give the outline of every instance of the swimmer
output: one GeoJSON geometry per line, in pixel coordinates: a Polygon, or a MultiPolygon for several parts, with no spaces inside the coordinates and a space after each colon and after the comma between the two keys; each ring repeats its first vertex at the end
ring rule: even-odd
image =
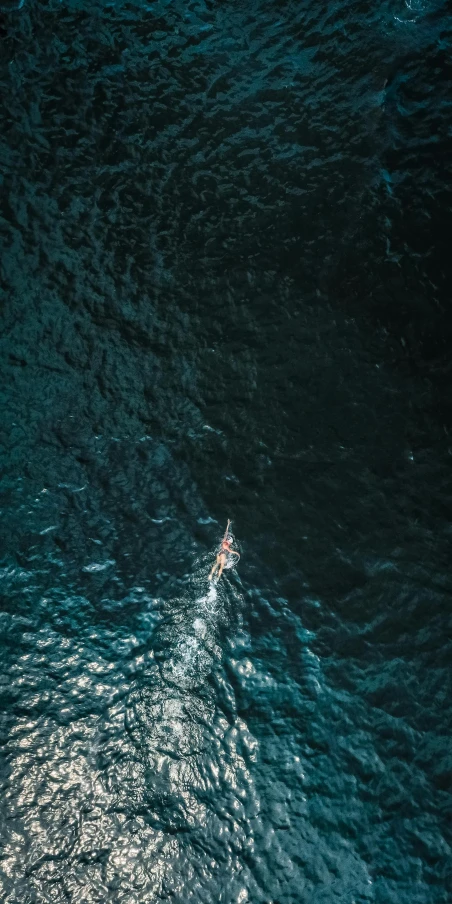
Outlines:
{"type": "Polygon", "coordinates": [[[218,568],[218,580],[221,576],[227,560],[228,553],[237,556],[237,562],[240,558],[240,554],[231,548],[232,538],[229,538],[229,528],[231,521],[228,519],[226,530],[221,545],[220,549],[216,557],[216,561],[212,567],[209,576],[209,580],[212,580],[218,568]]]}

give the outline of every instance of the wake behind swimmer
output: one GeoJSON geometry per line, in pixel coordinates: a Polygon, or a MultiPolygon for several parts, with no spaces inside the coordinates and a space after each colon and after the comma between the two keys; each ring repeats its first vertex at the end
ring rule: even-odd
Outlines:
{"type": "Polygon", "coordinates": [[[228,555],[237,556],[237,563],[240,558],[240,554],[236,550],[232,549],[233,538],[229,533],[229,529],[231,522],[228,518],[227,526],[222,540],[220,548],[217,554],[216,559],[209,574],[209,580],[213,580],[216,575],[217,570],[218,572],[217,579],[221,578],[223,570],[226,565],[228,559],[228,555]]]}

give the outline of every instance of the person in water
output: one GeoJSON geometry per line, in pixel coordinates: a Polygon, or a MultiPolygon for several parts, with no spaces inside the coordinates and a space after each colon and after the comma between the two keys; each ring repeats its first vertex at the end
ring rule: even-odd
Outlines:
{"type": "Polygon", "coordinates": [[[226,531],[222,540],[220,549],[216,557],[216,561],[213,565],[209,575],[209,580],[212,580],[217,570],[218,570],[218,579],[221,578],[222,573],[227,561],[228,554],[230,554],[237,557],[237,562],[240,558],[240,554],[235,550],[231,548],[232,539],[229,535],[229,528],[231,521],[228,519],[226,531]]]}

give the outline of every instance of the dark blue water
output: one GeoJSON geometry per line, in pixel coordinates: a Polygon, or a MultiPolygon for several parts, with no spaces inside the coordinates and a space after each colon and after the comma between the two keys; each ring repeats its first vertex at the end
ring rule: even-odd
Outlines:
{"type": "Polygon", "coordinates": [[[452,411],[451,406],[451,16],[442,0],[393,0],[382,4],[297,2],[37,2],[3,3],[0,22],[1,363],[2,509],[0,644],[1,716],[0,884],[2,904],[155,904],[449,904],[452,899],[451,508],[452,411]],[[242,556],[215,585],[206,578],[228,516],[242,556]]]}

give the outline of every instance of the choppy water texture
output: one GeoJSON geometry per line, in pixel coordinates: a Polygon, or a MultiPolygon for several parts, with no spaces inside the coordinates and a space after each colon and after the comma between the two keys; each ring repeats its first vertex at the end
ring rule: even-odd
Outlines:
{"type": "Polygon", "coordinates": [[[393,0],[379,4],[299,2],[32,2],[3,4],[0,25],[1,136],[2,424],[1,717],[2,760],[0,898],[6,904],[121,902],[125,904],[449,904],[452,899],[451,510],[452,414],[450,404],[451,19],[439,0],[393,0]],[[206,578],[227,517],[232,517],[242,561],[216,585],[206,578]]]}

